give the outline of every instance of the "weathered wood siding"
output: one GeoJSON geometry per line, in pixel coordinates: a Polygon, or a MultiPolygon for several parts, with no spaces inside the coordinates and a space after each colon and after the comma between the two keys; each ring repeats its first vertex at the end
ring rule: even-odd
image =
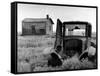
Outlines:
{"type": "Polygon", "coordinates": [[[47,19],[43,20],[45,19],[41,20],[43,19],[39,20],[41,19],[35,20],[29,19],[31,20],[25,21],[23,19],[22,24],[22,35],[44,35],[49,34],[47,35],[52,35],[53,31],[53,26],[51,25],[53,25],[51,21],[48,19],[47,19]]]}

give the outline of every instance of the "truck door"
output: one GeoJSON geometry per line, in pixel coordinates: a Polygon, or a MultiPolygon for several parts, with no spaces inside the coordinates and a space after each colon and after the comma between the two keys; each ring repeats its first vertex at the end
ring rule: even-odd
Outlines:
{"type": "Polygon", "coordinates": [[[56,48],[59,44],[61,47],[62,41],[62,23],[59,18],[58,20],[57,18],[57,22],[56,33],[56,39],[54,48],[56,48]]]}

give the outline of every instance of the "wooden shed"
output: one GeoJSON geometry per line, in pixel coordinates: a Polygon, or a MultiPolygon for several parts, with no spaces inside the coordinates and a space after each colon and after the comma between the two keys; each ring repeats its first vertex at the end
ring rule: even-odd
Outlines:
{"type": "Polygon", "coordinates": [[[44,35],[49,34],[47,35],[52,35],[53,31],[53,25],[54,23],[51,18],[50,19],[48,14],[46,18],[25,18],[22,22],[22,35],[44,35]]]}

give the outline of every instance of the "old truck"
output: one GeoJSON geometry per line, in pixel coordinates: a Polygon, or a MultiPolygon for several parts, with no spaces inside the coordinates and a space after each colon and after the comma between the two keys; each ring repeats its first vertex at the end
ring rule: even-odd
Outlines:
{"type": "Polygon", "coordinates": [[[91,34],[92,28],[91,30],[92,27],[90,23],[86,22],[79,21],[75,21],[61,22],[60,19],[57,19],[57,23],[56,34],[56,39],[55,43],[54,48],[57,48],[57,46],[61,46],[62,48],[62,50],[58,53],[62,55],[61,56],[65,55],[71,57],[77,53],[79,56],[83,53],[81,52],[85,52],[83,51],[89,48],[90,45],[91,47],[91,34]]]}
{"type": "Polygon", "coordinates": [[[54,47],[55,51],[51,53],[51,56],[52,58],[48,60],[48,65],[50,65],[54,67],[55,66],[60,66],[62,65],[64,60],[74,57],[76,57],[79,59],[77,60],[83,61],[84,59],[88,59],[90,61],[94,63],[96,63],[97,56],[96,47],[96,43],[95,45],[92,41],[91,43],[92,36],[91,38],[92,31],[92,27],[90,23],[81,21],[73,21],[61,22],[60,19],[57,19],[56,35],[56,38],[54,47]],[[94,55],[88,53],[92,52],[90,51],[94,51],[94,55]]]}

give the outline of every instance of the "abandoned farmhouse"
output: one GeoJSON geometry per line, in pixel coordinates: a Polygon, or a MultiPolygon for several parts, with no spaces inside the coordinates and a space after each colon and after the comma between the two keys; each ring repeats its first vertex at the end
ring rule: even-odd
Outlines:
{"type": "Polygon", "coordinates": [[[49,34],[47,35],[52,35],[53,31],[53,26],[54,22],[53,21],[49,16],[48,14],[46,18],[25,18],[22,22],[22,35],[44,35],[49,34]]]}

